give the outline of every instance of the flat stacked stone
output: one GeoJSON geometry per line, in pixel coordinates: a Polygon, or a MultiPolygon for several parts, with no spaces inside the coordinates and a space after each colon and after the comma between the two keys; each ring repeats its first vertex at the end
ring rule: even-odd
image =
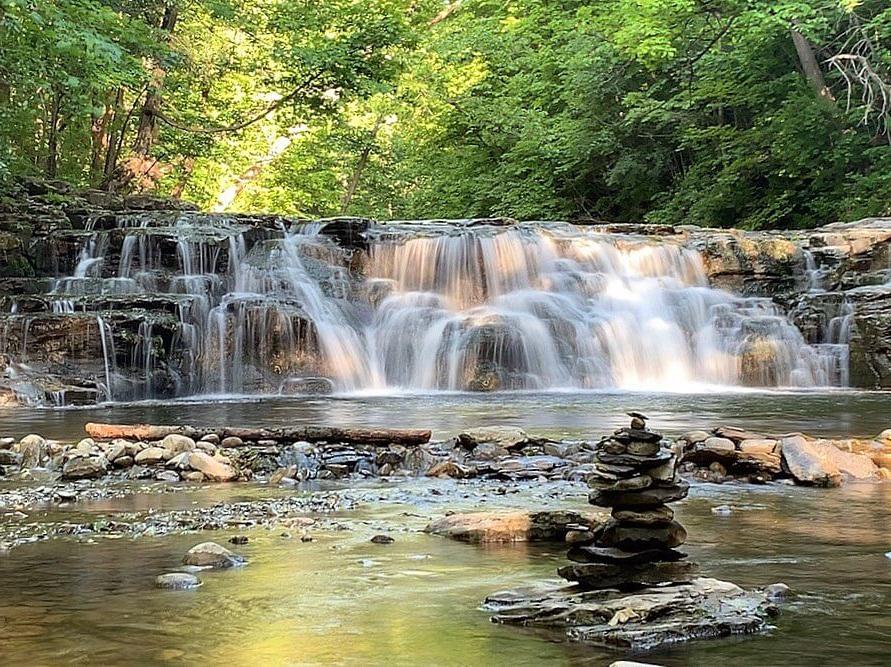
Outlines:
{"type": "Polygon", "coordinates": [[[638,413],[629,413],[632,418],[631,427],[620,429],[599,444],[593,474],[588,482],[590,487],[589,502],[595,506],[612,508],[611,518],[596,530],[587,544],[576,543],[567,554],[572,563],[557,571],[561,576],[588,589],[613,588],[632,589],[669,581],[676,582],[689,580],[696,566],[685,560],[686,554],[677,550],[686,540],[686,530],[676,521],[668,504],[684,498],[690,486],[678,477],[678,456],[664,444],[661,434],[646,429],[646,417],[638,413]]]}

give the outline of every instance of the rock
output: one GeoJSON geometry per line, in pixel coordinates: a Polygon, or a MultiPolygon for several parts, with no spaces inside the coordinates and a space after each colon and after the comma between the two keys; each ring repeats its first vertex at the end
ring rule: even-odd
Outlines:
{"type": "Polygon", "coordinates": [[[665,582],[686,582],[695,574],[697,567],[694,563],[682,560],[672,561],[660,561],[634,564],[588,563],[572,563],[558,569],[558,575],[567,580],[577,582],[579,586],[588,589],[617,588],[621,590],[629,590],[649,586],[656,586],[665,582]]]}
{"type": "Polygon", "coordinates": [[[605,563],[619,565],[637,565],[656,562],[672,562],[681,560],[686,557],[684,553],[673,549],[663,548],[650,548],[633,551],[627,551],[613,547],[606,547],[583,545],[569,549],[568,557],[572,561],[582,563],[605,563]]]}
{"type": "Polygon", "coordinates": [[[183,481],[194,483],[199,483],[205,481],[205,475],[199,471],[189,471],[180,473],[180,476],[183,481]]]}
{"type": "Polygon", "coordinates": [[[189,468],[189,462],[190,452],[185,451],[175,455],[166,462],[166,467],[175,470],[184,470],[189,468]]]}
{"type": "Polygon", "coordinates": [[[180,481],[180,475],[176,472],[172,470],[161,470],[155,473],[155,480],[166,482],[171,482],[171,483],[180,481]]]}
{"type": "Polygon", "coordinates": [[[186,452],[192,452],[197,445],[193,439],[183,435],[171,434],[163,438],[160,444],[161,447],[170,451],[174,455],[186,452]]]}
{"type": "Polygon", "coordinates": [[[689,483],[682,481],[672,485],[655,487],[633,492],[615,492],[594,490],[589,496],[589,502],[594,505],[604,507],[618,507],[624,509],[632,509],[654,507],[682,499],[686,496],[689,490],[689,483]]]}
{"type": "Polygon", "coordinates": [[[22,459],[21,466],[26,469],[30,468],[43,467],[48,461],[49,457],[47,441],[41,436],[34,434],[30,434],[21,439],[16,446],[16,450],[22,455],[22,459]]]}
{"type": "Polygon", "coordinates": [[[123,443],[117,442],[107,443],[104,449],[105,455],[107,459],[110,463],[114,463],[118,459],[127,455],[127,448],[123,443]]]}
{"type": "Polygon", "coordinates": [[[739,443],[739,451],[745,453],[773,454],[776,448],[778,440],[760,438],[758,439],[754,439],[744,440],[739,443]]]}
{"type": "Polygon", "coordinates": [[[576,530],[578,525],[590,527],[597,524],[596,518],[569,511],[544,511],[531,513],[525,512],[485,512],[454,514],[431,522],[425,529],[426,532],[470,543],[502,543],[536,541],[564,541],[571,527],[576,530]]]}
{"type": "Polygon", "coordinates": [[[471,477],[475,474],[475,470],[466,466],[461,465],[452,461],[441,461],[433,465],[425,474],[429,477],[448,477],[460,479],[471,477]]]}
{"type": "Polygon", "coordinates": [[[248,543],[249,539],[247,536],[239,535],[238,536],[234,536],[229,539],[229,543],[237,545],[243,545],[248,543]]]}
{"type": "Polygon", "coordinates": [[[709,578],[696,578],[689,582],[658,588],[650,588],[630,594],[604,597],[601,591],[581,592],[574,587],[546,585],[496,593],[486,599],[483,607],[494,613],[492,620],[498,623],[563,629],[569,640],[636,652],[668,647],[684,641],[764,632],[768,630],[772,606],[764,594],[752,591],[746,591],[731,583],[709,578]]]}
{"type": "Polygon", "coordinates": [[[610,663],[609,667],[662,667],[654,663],[644,663],[636,661],[621,660],[610,663]]]}
{"type": "Polygon", "coordinates": [[[104,456],[96,457],[82,457],[71,459],[65,463],[62,473],[62,478],[67,480],[88,479],[94,479],[102,476],[106,473],[108,465],[104,456]]]}
{"type": "Polygon", "coordinates": [[[780,601],[788,599],[792,595],[791,588],[784,583],[776,583],[765,587],[764,592],[768,599],[772,601],[780,601]]]}
{"type": "Polygon", "coordinates": [[[202,451],[211,455],[215,455],[219,449],[217,445],[209,441],[202,440],[197,442],[196,443],[196,449],[202,451]]]}
{"type": "Polygon", "coordinates": [[[171,590],[184,590],[196,588],[202,584],[201,580],[193,574],[178,572],[160,575],[155,579],[156,587],[171,590]]]}
{"type": "Polygon", "coordinates": [[[679,439],[689,445],[695,445],[703,442],[711,436],[708,432],[700,430],[696,430],[692,431],[689,431],[681,435],[679,439]]]}
{"type": "Polygon", "coordinates": [[[708,467],[709,471],[717,474],[718,476],[723,477],[727,475],[727,471],[725,467],[721,463],[717,461],[713,461],[708,467]]]}
{"type": "Polygon", "coordinates": [[[242,556],[237,554],[214,542],[205,542],[192,547],[186,554],[183,559],[183,564],[200,567],[225,568],[242,565],[246,563],[246,559],[242,556]]]}
{"type": "Polygon", "coordinates": [[[395,542],[394,538],[387,535],[381,534],[373,536],[369,541],[376,544],[389,544],[395,542]]]}
{"type": "Polygon", "coordinates": [[[855,479],[869,479],[878,477],[878,469],[871,459],[865,455],[841,451],[829,442],[807,440],[800,435],[784,437],[780,442],[782,453],[782,465],[799,484],[829,487],[839,485],[845,476],[855,479]]]}
{"type": "Polygon", "coordinates": [[[189,454],[189,466],[193,469],[202,473],[208,480],[216,482],[225,482],[232,481],[238,478],[239,474],[235,468],[228,464],[201,451],[194,451],[189,454]]]}
{"type": "Polygon", "coordinates": [[[20,466],[23,458],[22,454],[10,450],[2,449],[0,452],[0,466],[20,466]]]}
{"type": "Polygon", "coordinates": [[[4,437],[0,439],[0,449],[10,449],[16,443],[15,438],[11,437],[4,437]]]}
{"type": "Polygon", "coordinates": [[[491,444],[508,450],[521,448],[529,442],[527,434],[521,428],[496,426],[494,427],[481,427],[467,430],[459,434],[457,438],[459,444],[466,449],[472,449],[483,443],[491,444]]]}
{"type": "Polygon", "coordinates": [[[714,435],[720,438],[729,440],[736,445],[747,440],[760,440],[764,439],[762,435],[756,434],[737,427],[727,426],[722,426],[713,430],[714,435]]]}
{"type": "Polygon", "coordinates": [[[732,514],[732,508],[727,505],[721,505],[711,508],[711,513],[718,516],[728,516],[732,514]]]}
{"type": "Polygon", "coordinates": [[[151,446],[137,453],[134,458],[134,462],[139,465],[154,465],[165,462],[172,457],[172,453],[168,450],[161,447],[151,446]]]}
{"type": "Polygon", "coordinates": [[[637,526],[624,524],[611,519],[596,532],[597,545],[631,551],[670,548],[679,546],[685,542],[687,534],[682,525],[675,521],[664,525],[646,526],[637,526]]]}
{"type": "Polygon", "coordinates": [[[243,442],[241,438],[233,436],[231,436],[223,439],[220,443],[220,447],[225,448],[237,448],[243,446],[243,442]]]}
{"type": "Polygon", "coordinates": [[[471,454],[472,458],[476,460],[487,461],[496,460],[510,455],[509,450],[496,444],[485,442],[475,446],[471,454]]]}
{"type": "Polygon", "coordinates": [[[210,433],[206,434],[200,438],[199,442],[204,442],[209,443],[215,445],[220,445],[220,437],[215,433],[210,433]]]}
{"type": "Polygon", "coordinates": [[[582,448],[581,444],[576,442],[546,442],[543,448],[545,454],[551,456],[559,458],[567,458],[579,453],[582,448]]]}
{"type": "Polygon", "coordinates": [[[115,459],[112,465],[116,468],[128,468],[134,465],[134,461],[133,457],[124,455],[125,456],[120,456],[115,459]]]}
{"type": "Polygon", "coordinates": [[[882,431],[876,438],[877,441],[881,442],[887,446],[891,446],[891,428],[882,431]]]}
{"type": "Polygon", "coordinates": [[[652,526],[667,525],[672,521],[674,514],[672,509],[667,506],[662,506],[650,509],[643,509],[638,511],[632,510],[616,510],[612,512],[612,516],[617,520],[629,525],[646,526],[652,526]]]}

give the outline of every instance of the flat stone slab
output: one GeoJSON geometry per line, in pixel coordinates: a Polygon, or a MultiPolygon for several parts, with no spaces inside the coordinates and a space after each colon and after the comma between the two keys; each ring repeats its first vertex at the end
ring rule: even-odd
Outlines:
{"type": "Polygon", "coordinates": [[[562,632],[568,639],[626,651],[647,651],[687,641],[766,632],[771,626],[768,620],[779,612],[762,591],[745,591],[733,583],[711,578],[697,578],[688,582],[644,589],[631,594],[624,594],[614,590],[584,591],[575,586],[547,584],[494,593],[485,600],[483,609],[493,612],[492,622],[549,628],[562,632]]]}

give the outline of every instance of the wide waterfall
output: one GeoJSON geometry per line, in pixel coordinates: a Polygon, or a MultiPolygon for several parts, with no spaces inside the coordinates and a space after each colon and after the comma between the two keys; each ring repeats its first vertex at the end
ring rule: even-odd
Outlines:
{"type": "Polygon", "coordinates": [[[493,221],[371,224],[363,248],[345,247],[323,231],[325,222],[299,223],[282,220],[253,225],[223,216],[178,213],[162,219],[146,214],[119,217],[114,226],[81,233],[71,275],[56,278],[46,296],[45,315],[32,302],[17,304],[0,329],[0,352],[9,360],[9,373],[27,374],[37,360],[51,368],[53,359],[36,356],[31,332],[52,322],[78,322],[79,349],[98,364],[83,371],[94,379],[101,401],[207,394],[266,394],[329,391],[448,391],[621,389],[675,391],[707,386],[804,387],[844,385],[847,377],[847,341],[837,332],[823,343],[808,343],[779,306],[769,298],[739,296],[710,286],[700,253],[681,243],[632,234],[608,234],[564,223],[497,224],[493,221]]]}

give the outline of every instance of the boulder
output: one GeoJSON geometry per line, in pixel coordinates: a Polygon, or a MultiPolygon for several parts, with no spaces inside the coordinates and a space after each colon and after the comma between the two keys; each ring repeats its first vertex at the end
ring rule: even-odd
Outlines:
{"type": "Polygon", "coordinates": [[[155,580],[156,587],[171,590],[184,590],[196,588],[202,584],[201,580],[196,576],[192,574],[180,572],[176,572],[159,575],[155,580]]]}
{"type": "Polygon", "coordinates": [[[231,436],[223,439],[220,443],[220,447],[225,448],[235,448],[243,446],[244,442],[241,438],[235,436],[231,436]]]}
{"type": "Polygon", "coordinates": [[[32,468],[45,466],[49,459],[48,446],[47,442],[42,436],[34,434],[30,434],[21,439],[16,446],[16,450],[22,455],[22,460],[21,464],[23,468],[32,468]]]}
{"type": "Polygon", "coordinates": [[[139,465],[154,465],[165,462],[172,457],[172,453],[163,447],[152,446],[139,451],[134,458],[135,463],[139,465]]]}
{"type": "Polygon", "coordinates": [[[205,542],[192,547],[186,554],[183,559],[183,563],[190,566],[220,568],[226,568],[246,564],[246,559],[242,556],[237,554],[214,542],[205,542]]]}
{"type": "Polygon", "coordinates": [[[160,446],[168,450],[175,455],[186,452],[190,452],[195,449],[196,444],[193,439],[183,435],[175,434],[169,434],[161,440],[160,446]]]}
{"type": "Polygon", "coordinates": [[[232,466],[218,458],[213,457],[202,451],[194,451],[189,454],[188,464],[193,470],[201,472],[207,480],[218,482],[228,482],[237,479],[239,475],[238,471],[232,466]]]}
{"type": "Polygon", "coordinates": [[[71,459],[63,465],[62,478],[67,480],[88,479],[94,479],[102,476],[106,473],[108,465],[107,461],[104,456],[96,457],[79,457],[71,459]]]}
{"type": "Polygon", "coordinates": [[[868,456],[841,451],[829,442],[808,440],[799,435],[784,437],[780,442],[782,453],[782,465],[797,482],[804,485],[823,486],[838,486],[845,477],[856,479],[875,479],[878,475],[878,467],[868,456]]]}
{"type": "Polygon", "coordinates": [[[487,461],[497,460],[503,457],[509,456],[510,453],[508,449],[492,443],[485,442],[476,446],[471,453],[472,458],[476,460],[487,461]]]}
{"type": "Polygon", "coordinates": [[[477,446],[484,443],[491,444],[506,449],[518,449],[528,444],[529,439],[524,430],[515,427],[494,426],[496,427],[482,427],[466,430],[458,435],[458,444],[467,449],[473,449],[477,446]]]}
{"type": "Polygon", "coordinates": [[[453,461],[448,460],[435,463],[425,474],[430,477],[449,477],[459,479],[471,477],[476,473],[475,469],[461,465],[453,461]]]}
{"type": "Polygon", "coordinates": [[[552,511],[530,512],[515,511],[513,512],[484,512],[453,514],[433,521],[425,528],[425,532],[443,536],[468,543],[502,543],[548,541],[565,541],[568,531],[597,525],[599,521],[595,515],[585,515],[571,511],[552,511]]]}

